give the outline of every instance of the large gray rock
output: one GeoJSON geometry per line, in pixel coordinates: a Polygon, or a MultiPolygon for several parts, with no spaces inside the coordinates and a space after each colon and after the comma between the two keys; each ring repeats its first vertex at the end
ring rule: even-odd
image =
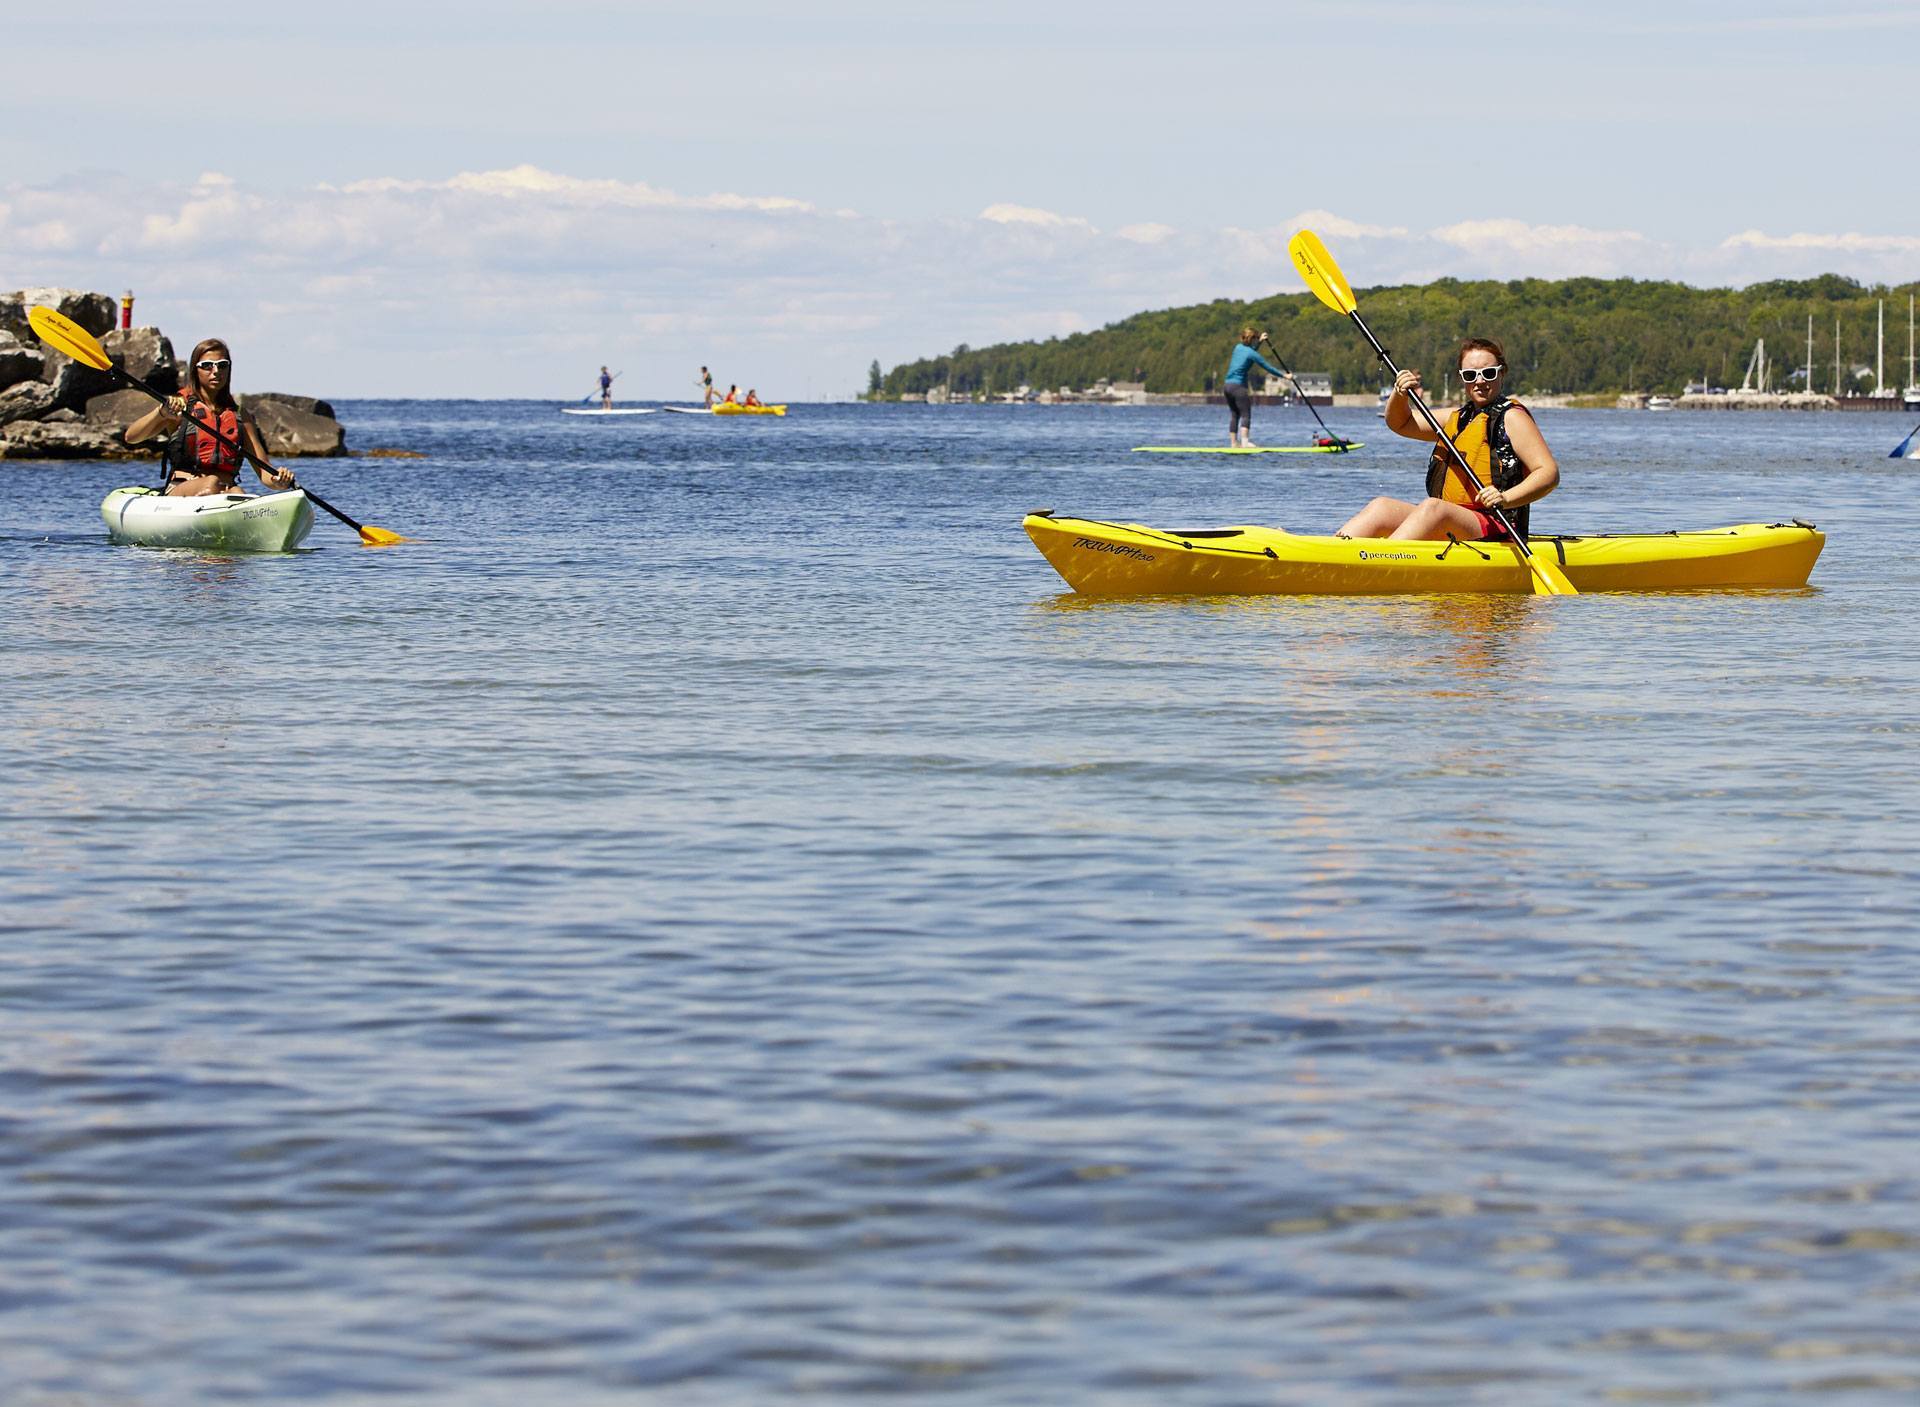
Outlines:
{"type": "Polygon", "coordinates": [[[9,387],[21,382],[39,379],[45,360],[36,339],[30,346],[12,332],[0,331],[0,388],[9,387]]]}
{"type": "MultiPolygon", "coordinates": [[[[113,431],[123,430],[156,406],[154,400],[143,392],[135,390],[121,390],[107,393],[88,400],[85,407],[85,417],[90,424],[113,431]]],[[[163,441],[157,437],[152,443],[156,447],[163,441]]]]}
{"type": "Polygon", "coordinates": [[[34,419],[54,407],[54,388],[36,379],[15,385],[0,395],[0,427],[16,421],[34,419]]]}
{"type": "Polygon", "coordinates": [[[52,389],[54,407],[79,410],[92,398],[115,388],[117,384],[109,374],[73,360],[60,353],[49,350],[46,354],[46,363],[41,377],[52,389]]]}
{"type": "Polygon", "coordinates": [[[32,306],[48,306],[74,321],[96,337],[103,336],[116,325],[117,305],[114,299],[104,294],[64,288],[38,287],[0,294],[0,329],[12,332],[24,342],[35,341],[25,311],[32,306]]]}
{"type": "Polygon", "coordinates": [[[180,371],[171,342],[155,327],[139,327],[124,331],[114,329],[101,338],[102,345],[115,365],[133,379],[145,383],[167,395],[177,392],[181,380],[180,371]]]}
{"type": "Polygon", "coordinates": [[[344,430],[333,418],[304,412],[273,399],[252,396],[245,398],[245,408],[253,416],[271,457],[328,457],[345,455],[344,430]]]}
{"type": "Polygon", "coordinates": [[[34,421],[17,421],[0,429],[0,459],[123,459],[138,457],[127,449],[116,435],[83,423],[49,423],[34,421]]]}
{"type": "Polygon", "coordinates": [[[270,392],[256,392],[237,397],[244,406],[252,411],[259,402],[274,402],[311,415],[315,415],[330,419],[337,419],[336,412],[329,402],[316,398],[270,392]]]}

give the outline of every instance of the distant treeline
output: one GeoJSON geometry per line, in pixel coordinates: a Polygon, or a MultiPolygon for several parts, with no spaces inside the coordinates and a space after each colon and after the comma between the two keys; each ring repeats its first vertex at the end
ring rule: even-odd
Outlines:
{"type": "MultiPolygon", "coordinates": [[[[1739,289],[1703,289],[1672,282],[1587,278],[1464,282],[1447,277],[1428,284],[1360,289],[1357,298],[1369,325],[1402,366],[1421,369],[1431,385],[1465,335],[1491,336],[1503,343],[1518,389],[1545,392],[1679,391],[1690,380],[1738,386],[1757,338],[1766,339],[1773,389],[1804,389],[1789,376],[1806,361],[1807,316],[1814,315],[1814,390],[1834,390],[1834,318],[1841,319],[1840,353],[1849,393],[1874,390],[1870,376],[1856,382],[1850,368],[1875,361],[1876,301],[1886,298],[1886,380],[1896,388],[1906,381],[1907,297],[1916,284],[1872,288],[1831,273],[1809,280],[1778,280],[1739,289]]],[[[952,352],[896,366],[869,389],[888,399],[947,383],[956,394],[1086,386],[1101,378],[1144,382],[1151,393],[1215,390],[1241,326],[1250,322],[1269,332],[1281,357],[1296,371],[1331,372],[1335,392],[1365,392],[1387,380],[1357,329],[1304,292],[1249,302],[1227,301],[1140,313],[1090,333],[952,352]]]]}

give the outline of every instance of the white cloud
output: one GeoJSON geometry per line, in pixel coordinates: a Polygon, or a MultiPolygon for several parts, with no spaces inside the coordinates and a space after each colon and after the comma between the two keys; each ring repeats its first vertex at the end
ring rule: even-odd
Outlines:
{"type": "Polygon", "coordinates": [[[1383,226],[1358,222],[1321,209],[1300,212],[1282,226],[1288,237],[1302,229],[1312,229],[1321,236],[1342,239],[1401,239],[1407,237],[1409,232],[1405,226],[1383,226]]]}
{"type": "Polygon", "coordinates": [[[1075,229],[1091,231],[1093,227],[1083,218],[1065,216],[1042,209],[1002,203],[991,205],[982,210],[978,218],[1003,225],[1029,225],[1052,229],[1075,229]]]}
{"type": "Polygon", "coordinates": [[[1639,276],[1724,284],[1833,271],[1874,281],[1914,278],[1920,239],[1903,233],[1767,234],[1750,229],[1697,249],[1636,233],[1497,216],[1421,231],[1315,209],[1263,228],[1185,228],[1145,221],[1104,233],[1085,220],[1032,206],[993,204],[972,218],[897,220],[751,192],[678,192],[639,181],[581,178],[524,166],[420,181],[379,178],[277,193],[210,172],[190,184],[146,185],[124,177],[75,177],[52,186],[0,185],[0,288],[52,283],[138,293],[137,318],[157,322],[180,344],[214,331],[247,342],[244,363],[255,385],[332,395],[543,394],[577,365],[621,360],[631,395],[680,394],[699,363],[785,396],[846,393],[861,384],[869,359],[890,363],[955,345],[1073,333],[1149,308],[1299,290],[1285,242],[1301,226],[1318,230],[1357,285],[1383,285],[1438,277],[1639,276]]]}
{"type": "Polygon", "coordinates": [[[1811,250],[1841,254],[1920,253],[1920,236],[1904,235],[1869,235],[1851,232],[1835,234],[1799,233],[1786,236],[1772,236],[1757,230],[1749,230],[1727,238],[1719,248],[1726,250],[1804,251],[1811,250]]]}

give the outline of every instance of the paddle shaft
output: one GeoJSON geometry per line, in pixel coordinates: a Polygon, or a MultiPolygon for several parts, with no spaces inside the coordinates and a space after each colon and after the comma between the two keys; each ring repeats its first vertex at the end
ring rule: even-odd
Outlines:
{"type": "Polygon", "coordinates": [[[1309,410],[1328,438],[1344,442],[1343,437],[1336,436],[1319,416],[1304,390],[1268,338],[1262,336],[1261,341],[1273,355],[1275,361],[1302,397],[1302,402],[1309,410]]]}
{"type": "MultiPolygon", "coordinates": [[[[210,434],[238,456],[258,468],[265,463],[242,445],[229,437],[215,425],[195,419],[198,429],[210,434]]],[[[367,528],[327,502],[310,488],[300,486],[312,502],[363,536],[367,536],[367,528]]],[[[165,405],[169,398],[143,382],[136,380],[118,367],[110,365],[107,369],[110,375],[131,389],[139,390],[165,405]]],[[[265,464],[269,468],[282,473],[276,466],[265,464]]]]}
{"type": "MultiPolygon", "coordinates": [[[[1416,390],[1409,389],[1406,394],[1447,448],[1477,493],[1485,487],[1436,416],[1416,390]]],[[[1380,360],[1397,380],[1400,371],[1387,350],[1379,342],[1355,309],[1347,314],[1376,352],[1380,360]]],[[[1500,522],[1522,554],[1531,562],[1534,555],[1523,536],[1516,531],[1501,507],[1490,506],[1486,509],[1500,522]]]]}

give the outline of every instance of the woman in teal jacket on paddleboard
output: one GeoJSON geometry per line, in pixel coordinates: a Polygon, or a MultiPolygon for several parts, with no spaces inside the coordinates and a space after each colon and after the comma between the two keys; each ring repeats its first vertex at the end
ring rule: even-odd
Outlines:
{"type": "Polygon", "coordinates": [[[1251,438],[1252,401],[1247,379],[1250,368],[1256,364],[1277,379],[1286,374],[1262,358],[1255,349],[1264,338],[1264,334],[1252,326],[1246,326],[1233,352],[1223,388],[1230,415],[1229,448],[1254,448],[1251,438]]]}

